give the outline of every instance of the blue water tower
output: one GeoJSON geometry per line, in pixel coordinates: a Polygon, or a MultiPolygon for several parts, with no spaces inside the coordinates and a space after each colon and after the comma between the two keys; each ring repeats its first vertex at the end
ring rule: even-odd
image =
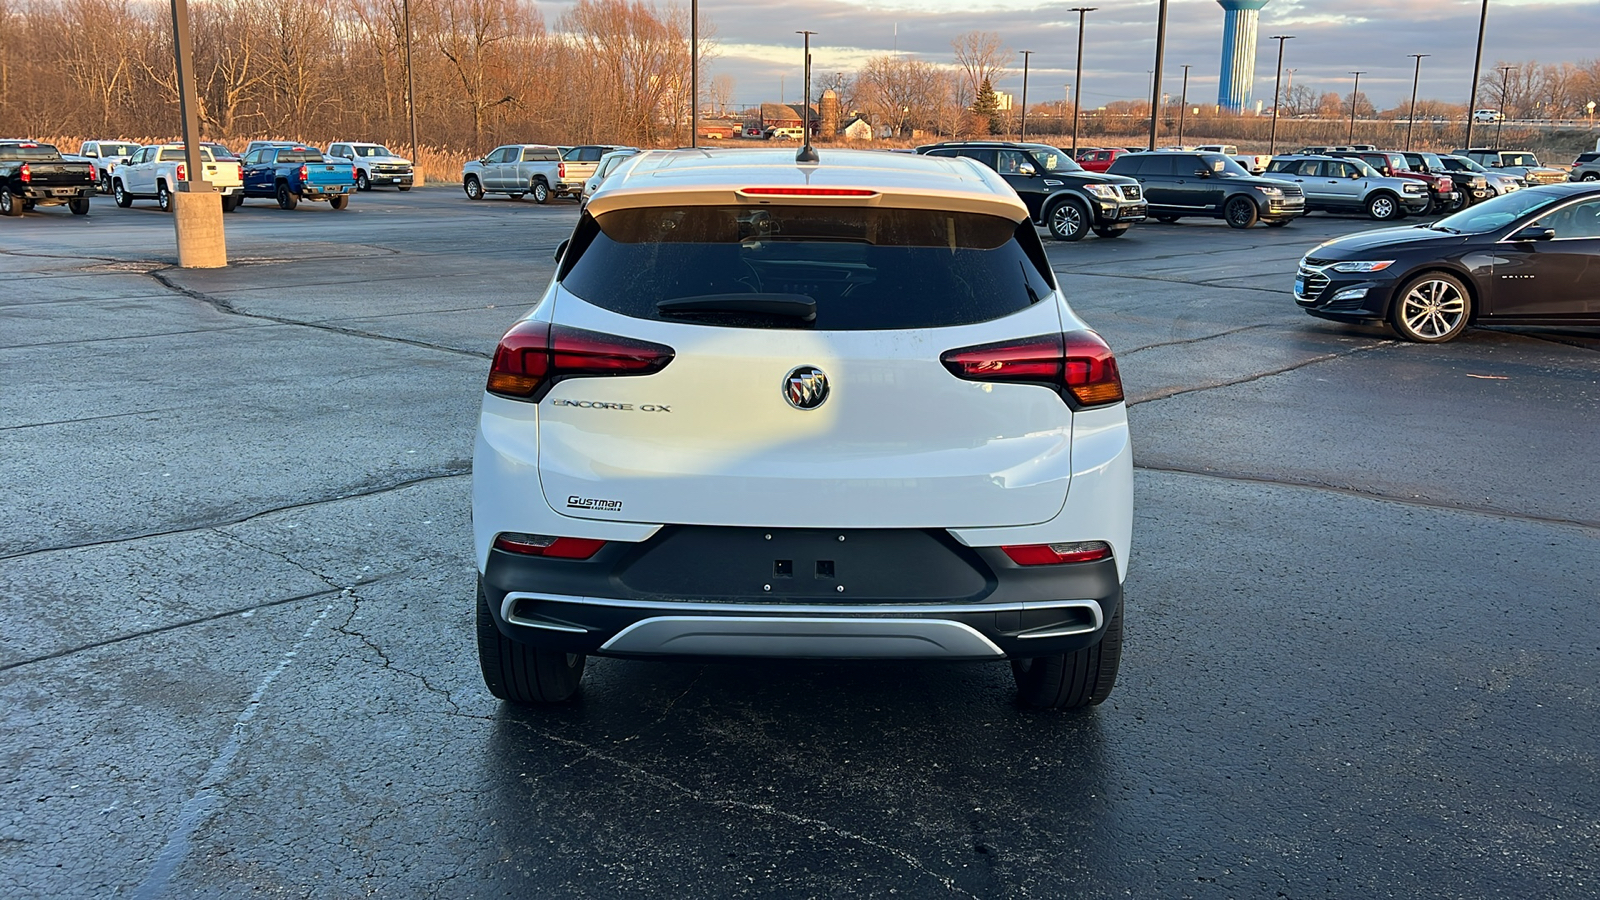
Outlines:
{"type": "Polygon", "coordinates": [[[1241,112],[1251,104],[1257,46],[1259,12],[1270,0],[1217,0],[1225,11],[1218,104],[1223,108],[1233,112],[1241,112]]]}

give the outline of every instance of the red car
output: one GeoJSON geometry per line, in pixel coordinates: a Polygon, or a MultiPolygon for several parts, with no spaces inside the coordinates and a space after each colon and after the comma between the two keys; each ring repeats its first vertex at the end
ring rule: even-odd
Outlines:
{"type": "Polygon", "coordinates": [[[1109,149],[1103,148],[1080,148],[1076,160],[1084,169],[1093,172],[1106,172],[1114,160],[1129,151],[1118,148],[1109,149]]]}

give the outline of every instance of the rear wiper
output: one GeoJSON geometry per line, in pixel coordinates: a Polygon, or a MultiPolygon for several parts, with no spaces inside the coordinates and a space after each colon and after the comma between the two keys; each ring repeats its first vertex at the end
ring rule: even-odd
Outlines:
{"type": "Polygon", "coordinates": [[[703,313],[749,313],[796,319],[810,323],[816,319],[816,301],[808,295],[784,293],[737,293],[733,294],[711,294],[669,299],[658,302],[657,309],[663,315],[689,315],[703,313]]]}

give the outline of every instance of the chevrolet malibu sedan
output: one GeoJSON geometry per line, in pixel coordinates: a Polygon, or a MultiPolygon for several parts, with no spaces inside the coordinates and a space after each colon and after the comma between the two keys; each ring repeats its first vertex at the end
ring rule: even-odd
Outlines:
{"type": "Polygon", "coordinates": [[[1472,325],[1535,325],[1600,326],[1600,185],[1571,183],[1527,189],[1488,200],[1431,224],[1366,232],[1333,240],[1314,248],[1301,260],[1293,289],[1297,305],[1313,316],[1338,321],[1387,324],[1405,339],[1423,342],[1451,341],[1472,325]]]}

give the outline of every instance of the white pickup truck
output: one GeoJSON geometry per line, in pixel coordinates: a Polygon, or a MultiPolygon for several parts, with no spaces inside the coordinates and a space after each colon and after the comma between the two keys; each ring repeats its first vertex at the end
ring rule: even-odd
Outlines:
{"type": "Polygon", "coordinates": [[[399,156],[381,144],[349,141],[337,141],[329,144],[325,157],[349,160],[356,170],[356,188],[361,191],[370,191],[374,186],[390,184],[397,186],[400,191],[409,191],[413,185],[414,169],[412,161],[399,156]]]}
{"type": "MultiPolygon", "coordinates": [[[[172,194],[179,183],[188,180],[186,169],[186,152],[182,144],[164,144],[141,147],[111,175],[112,192],[119,207],[129,208],[136,199],[155,199],[161,211],[170,211],[172,194]]],[[[205,168],[205,178],[221,196],[222,209],[226,212],[233,212],[243,200],[243,176],[241,164],[237,158],[222,158],[204,144],[200,149],[205,168]]]]}
{"type": "Polygon", "coordinates": [[[99,193],[107,193],[110,189],[111,177],[117,167],[125,163],[140,145],[131,141],[88,140],[82,143],[79,155],[93,162],[96,170],[96,186],[99,193]]]}

